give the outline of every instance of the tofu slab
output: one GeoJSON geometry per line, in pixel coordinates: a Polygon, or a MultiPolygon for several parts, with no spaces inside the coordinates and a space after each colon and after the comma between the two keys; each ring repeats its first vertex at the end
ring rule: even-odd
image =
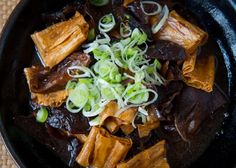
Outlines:
{"type": "Polygon", "coordinates": [[[173,10],[173,11],[170,12],[169,17],[165,25],[156,35],[158,39],[164,40],[168,40],[176,43],[180,45],[185,48],[188,54],[192,54],[199,46],[205,43],[208,38],[208,34],[198,27],[189,22],[180,16],[177,12],[173,10]]]}
{"type": "Polygon", "coordinates": [[[73,18],[67,21],[61,22],[51,26],[39,32],[37,32],[31,35],[31,37],[33,40],[36,46],[44,64],[49,67],[51,68],[59,63],[79,47],[87,38],[88,33],[89,29],[89,26],[82,15],[81,14],[77,12],[73,18]]]}

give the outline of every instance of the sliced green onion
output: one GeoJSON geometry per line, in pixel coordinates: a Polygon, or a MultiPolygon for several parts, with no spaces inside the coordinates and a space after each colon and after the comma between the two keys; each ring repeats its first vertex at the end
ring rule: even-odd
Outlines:
{"type": "Polygon", "coordinates": [[[132,121],[132,124],[133,128],[137,128],[135,124],[135,120],[138,114],[137,112],[132,121]]]}
{"type": "Polygon", "coordinates": [[[123,53],[124,49],[124,46],[120,43],[116,43],[112,45],[112,48],[111,48],[114,54],[114,59],[115,59],[114,61],[119,67],[126,68],[126,67],[125,63],[123,59],[124,51],[123,53]]]}
{"type": "Polygon", "coordinates": [[[147,38],[147,34],[143,32],[142,32],[137,28],[135,28],[132,33],[131,38],[135,40],[137,40],[137,44],[140,45],[144,43],[145,41],[146,43],[147,38]]]}
{"type": "Polygon", "coordinates": [[[160,70],[162,66],[160,62],[156,59],[155,58],[154,64],[157,68],[158,69],[160,70]]]}
{"type": "Polygon", "coordinates": [[[149,93],[147,89],[140,83],[142,82],[137,82],[134,84],[128,84],[127,88],[126,89],[123,93],[123,96],[125,100],[124,103],[127,104],[128,102],[134,104],[141,104],[147,101],[149,97],[149,93]]]}
{"type": "Polygon", "coordinates": [[[109,74],[111,70],[115,68],[118,72],[118,69],[115,64],[107,60],[100,60],[102,61],[98,61],[94,66],[94,70],[96,74],[97,73],[99,76],[104,77],[108,75],[109,75],[109,74]],[[114,65],[114,68],[113,67],[114,65]]]}
{"type": "Polygon", "coordinates": [[[113,60],[114,60],[114,54],[111,49],[110,46],[103,44],[99,46],[98,45],[97,49],[94,50],[93,53],[96,60],[106,60],[110,58],[113,60]]]}
{"type": "Polygon", "coordinates": [[[137,28],[135,28],[132,33],[131,37],[132,39],[136,39],[140,37],[141,33],[139,29],[137,28]]]}
{"type": "Polygon", "coordinates": [[[149,97],[149,93],[148,90],[142,89],[143,90],[139,90],[132,93],[126,96],[125,100],[125,104],[127,104],[129,102],[133,104],[139,104],[143,103],[147,101],[149,97]]]}
{"type": "Polygon", "coordinates": [[[77,66],[72,66],[67,69],[67,74],[71,77],[76,78],[89,77],[91,76],[89,72],[83,67],[77,66]],[[80,74],[80,72],[83,72],[83,74],[80,74]]]}
{"type": "MultiPolygon", "coordinates": [[[[145,55],[145,54],[147,51],[148,50],[148,46],[146,42],[142,43],[146,46],[145,47],[143,50],[139,49],[139,51],[138,55],[145,55]]],[[[146,60],[144,61],[148,61],[150,60],[146,60]]]]}
{"type": "Polygon", "coordinates": [[[124,76],[131,79],[135,81],[135,77],[132,76],[126,73],[124,73],[124,76]]]}
{"type": "Polygon", "coordinates": [[[99,30],[100,32],[104,32],[104,33],[108,32],[114,28],[115,24],[116,24],[115,19],[112,13],[108,14],[102,17],[99,21],[99,26],[98,24],[99,30]]]}
{"type": "Polygon", "coordinates": [[[93,27],[92,29],[89,30],[91,31],[89,31],[87,40],[89,41],[93,41],[96,37],[95,30],[93,27]]]}
{"type": "Polygon", "coordinates": [[[95,64],[93,68],[96,73],[101,77],[108,82],[113,83],[117,83],[121,82],[122,78],[122,76],[119,72],[119,70],[115,63],[111,62],[108,60],[102,60],[100,61],[99,61],[95,64]]]}
{"type": "Polygon", "coordinates": [[[141,113],[140,114],[139,112],[138,117],[141,118],[142,123],[145,124],[147,121],[147,116],[141,113]]]}
{"type": "Polygon", "coordinates": [[[130,15],[126,14],[124,14],[124,19],[125,21],[129,21],[130,19],[130,15]]]}
{"type": "Polygon", "coordinates": [[[118,111],[115,113],[116,118],[117,117],[125,111],[130,108],[144,106],[145,107],[153,103],[157,100],[158,96],[158,95],[155,91],[151,89],[147,89],[148,91],[149,92],[154,94],[154,95],[153,99],[149,101],[142,104],[136,104],[128,105],[122,108],[118,111]]]}
{"type": "Polygon", "coordinates": [[[148,114],[147,110],[141,107],[139,107],[138,110],[138,112],[142,113],[143,115],[148,116],[148,114]]]}
{"type": "Polygon", "coordinates": [[[102,23],[105,24],[110,24],[112,21],[112,17],[111,16],[113,15],[109,14],[111,15],[105,15],[101,20],[102,23]]]}
{"type": "Polygon", "coordinates": [[[94,77],[95,77],[94,73],[88,68],[83,66],[72,66],[68,68],[67,71],[68,75],[74,78],[91,77],[91,76],[94,77]],[[84,72],[84,74],[78,75],[77,75],[79,72],[79,71],[84,72]],[[70,71],[75,71],[77,74],[70,74],[73,73],[70,71]]]}
{"type": "Polygon", "coordinates": [[[93,79],[80,79],[76,86],[74,90],[70,92],[69,96],[67,99],[66,105],[69,111],[73,112],[71,113],[76,113],[82,110],[83,109],[90,110],[92,106],[93,111],[94,109],[94,105],[100,101],[100,92],[98,88],[93,83],[93,79]]]}
{"type": "Polygon", "coordinates": [[[149,101],[144,103],[141,105],[139,106],[147,106],[153,103],[157,100],[158,96],[157,92],[151,89],[147,89],[147,90],[149,93],[153,93],[154,97],[150,100],[149,101]]]}
{"type": "Polygon", "coordinates": [[[141,4],[141,8],[144,14],[149,15],[147,16],[151,16],[159,14],[161,12],[162,8],[160,4],[154,1],[142,1],[141,4]],[[155,5],[157,9],[155,11],[151,12],[146,12],[144,6],[145,5],[155,5]]]}
{"type": "Polygon", "coordinates": [[[96,126],[99,125],[100,121],[100,117],[99,116],[93,119],[94,120],[89,121],[89,124],[92,128],[92,126],[96,126]]]}
{"type": "Polygon", "coordinates": [[[144,73],[145,73],[145,80],[144,78],[145,82],[143,83],[150,84],[159,85],[159,86],[163,84],[164,84],[165,80],[157,71],[158,66],[159,66],[157,62],[153,62],[155,63],[148,66],[142,66],[145,68],[142,68],[144,73]]]}
{"type": "Polygon", "coordinates": [[[105,106],[100,107],[99,104],[97,109],[95,105],[90,111],[86,111],[84,108],[83,112],[82,112],[85,117],[93,117],[98,115],[104,110],[105,106]]]}
{"type": "Polygon", "coordinates": [[[114,96],[113,92],[112,92],[110,87],[105,87],[101,89],[101,93],[103,98],[105,98],[105,99],[110,101],[111,100],[115,100],[115,96],[114,96]]]}
{"type": "Polygon", "coordinates": [[[168,18],[169,14],[169,10],[167,6],[165,5],[162,10],[161,15],[160,13],[161,20],[155,24],[153,25],[152,29],[152,33],[155,34],[163,27],[165,23],[168,18]]]}
{"type": "Polygon", "coordinates": [[[95,59],[100,60],[106,60],[110,58],[108,57],[110,57],[108,52],[106,51],[102,51],[98,49],[100,48],[95,48],[97,49],[93,50],[93,54],[95,58],[95,59]]]}
{"type": "Polygon", "coordinates": [[[93,79],[91,78],[80,78],[79,80],[80,84],[84,84],[89,85],[93,82],[93,79]]]}
{"type": "Polygon", "coordinates": [[[76,87],[77,83],[78,82],[72,81],[71,80],[69,81],[68,82],[66,86],[66,90],[70,92],[71,91],[76,87]]]}
{"type": "Polygon", "coordinates": [[[102,37],[99,35],[97,36],[95,41],[99,44],[109,44],[111,40],[111,39],[105,32],[101,32],[101,34],[102,34],[104,38],[100,38],[102,37]]]}
{"type": "Polygon", "coordinates": [[[131,41],[131,38],[127,38],[120,41],[120,42],[123,46],[127,46],[131,41]]]}
{"type": "Polygon", "coordinates": [[[88,54],[89,53],[96,49],[99,45],[96,41],[93,42],[83,46],[85,48],[86,48],[83,52],[88,54]]]}
{"type": "Polygon", "coordinates": [[[106,33],[102,32],[100,33],[105,37],[103,38],[102,39],[100,35],[97,36],[95,41],[92,42],[82,46],[84,49],[85,47],[84,53],[89,53],[95,50],[99,45],[104,44],[109,44],[111,40],[110,38],[106,33]]]}
{"type": "Polygon", "coordinates": [[[145,73],[142,71],[140,71],[135,74],[135,78],[134,78],[136,83],[140,82],[140,83],[144,80],[145,76],[145,73]]]}
{"type": "Polygon", "coordinates": [[[81,111],[82,110],[81,106],[80,108],[76,107],[75,106],[70,100],[70,99],[67,98],[66,102],[66,106],[67,110],[71,112],[72,113],[77,113],[81,111]]]}
{"type": "Polygon", "coordinates": [[[100,7],[103,6],[107,5],[109,2],[109,0],[89,0],[89,1],[92,5],[100,7]]]}
{"type": "Polygon", "coordinates": [[[129,25],[122,22],[120,25],[120,35],[124,38],[129,37],[131,35],[132,31],[130,26],[129,25]]]}
{"type": "Polygon", "coordinates": [[[82,83],[83,84],[79,83],[78,83],[76,87],[70,94],[68,98],[74,105],[74,106],[79,107],[84,107],[86,104],[89,98],[89,91],[87,85],[82,83]]]}
{"type": "MultiPolygon", "coordinates": [[[[157,70],[161,68],[160,61],[156,60],[152,63],[146,59],[145,55],[148,48],[147,42],[147,35],[142,30],[134,29],[129,37],[112,43],[110,38],[106,33],[102,32],[102,34],[97,36],[95,40],[91,43],[84,45],[85,51],[87,53],[93,53],[94,57],[97,61],[92,67],[91,69],[81,66],[76,66],[68,68],[68,74],[75,79],[79,78],[79,80],[73,80],[67,84],[67,88],[69,91],[69,97],[67,98],[66,105],[68,110],[73,113],[81,112],[86,117],[96,117],[91,121],[91,125],[98,125],[99,123],[97,116],[101,113],[109,102],[113,100],[117,101],[118,107],[120,109],[115,115],[121,114],[124,111],[132,107],[139,107],[139,113],[145,116],[148,112],[144,108],[157,100],[158,94],[154,90],[146,88],[146,85],[152,84],[159,85],[163,84],[164,80],[158,72],[157,70]],[[128,78],[134,79],[134,84],[122,85],[121,81],[128,78]],[[125,73],[121,68],[128,70],[133,72],[134,76],[125,73]],[[149,97],[151,93],[153,96],[149,97]]],[[[102,24],[107,24],[102,28],[107,28],[112,21],[110,17],[102,19],[102,24]]],[[[134,119],[132,125],[135,127],[134,119]]],[[[142,120],[147,119],[143,117],[142,120]]]]}
{"type": "Polygon", "coordinates": [[[106,81],[100,78],[99,77],[97,81],[98,85],[102,85],[104,87],[109,87],[111,90],[114,96],[118,103],[119,108],[120,107],[124,107],[125,106],[124,102],[122,98],[122,94],[121,96],[118,92],[119,92],[119,88],[118,90],[114,88],[114,84],[110,84],[106,81]]]}
{"type": "Polygon", "coordinates": [[[140,45],[146,42],[147,40],[147,35],[148,34],[144,33],[140,36],[138,43],[137,41],[137,44],[140,45]]]}
{"type": "Polygon", "coordinates": [[[138,51],[134,48],[128,48],[128,49],[125,54],[126,54],[126,56],[128,59],[132,57],[138,53],[138,51]]]}
{"type": "MultiPolygon", "coordinates": [[[[102,98],[103,98],[110,101],[113,100],[117,99],[116,98],[116,97],[113,92],[111,88],[112,87],[107,86],[109,87],[102,87],[101,90],[102,98]]],[[[119,84],[118,84],[114,86],[113,87],[118,95],[122,95],[122,94],[125,89],[123,85],[119,84]]]]}
{"type": "Polygon", "coordinates": [[[46,108],[45,107],[41,107],[39,111],[37,112],[36,116],[36,120],[41,123],[47,122],[46,121],[48,117],[48,112],[46,108]]]}
{"type": "Polygon", "coordinates": [[[136,54],[134,56],[129,59],[128,64],[129,70],[134,73],[136,73],[142,69],[136,64],[136,61],[135,61],[138,56],[136,52],[136,54]]]}

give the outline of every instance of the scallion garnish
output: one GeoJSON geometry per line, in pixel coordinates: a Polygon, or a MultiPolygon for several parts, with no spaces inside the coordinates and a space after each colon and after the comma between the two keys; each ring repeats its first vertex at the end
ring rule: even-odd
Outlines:
{"type": "Polygon", "coordinates": [[[99,116],[95,118],[90,121],[89,122],[90,126],[95,126],[99,125],[100,117],[99,116]]]}
{"type": "Polygon", "coordinates": [[[116,24],[115,19],[112,13],[108,14],[102,17],[99,21],[99,26],[98,24],[99,31],[104,33],[108,32],[114,28],[115,24],[116,24]]]}
{"type": "Polygon", "coordinates": [[[109,2],[109,0],[91,0],[89,1],[92,5],[97,6],[103,6],[108,4],[109,2]]]}
{"type": "Polygon", "coordinates": [[[48,117],[48,112],[46,108],[45,107],[41,107],[38,111],[36,115],[36,120],[41,123],[47,122],[46,121],[48,117]]]}
{"type": "Polygon", "coordinates": [[[160,21],[153,25],[152,30],[153,34],[155,34],[163,27],[165,23],[168,18],[169,14],[169,10],[167,6],[165,5],[162,10],[160,16],[161,20],[160,21]]]}
{"type": "Polygon", "coordinates": [[[120,35],[124,38],[129,37],[131,35],[132,31],[130,26],[126,23],[126,24],[122,22],[120,25],[120,35]]]}
{"type": "Polygon", "coordinates": [[[95,29],[93,28],[89,30],[88,36],[87,40],[90,42],[94,40],[95,40],[96,36],[95,31],[95,29]]]}
{"type": "MultiPolygon", "coordinates": [[[[97,36],[93,42],[84,46],[86,49],[83,51],[90,54],[93,54],[97,62],[89,69],[89,68],[78,66],[68,68],[68,74],[75,79],[80,78],[76,84],[71,82],[68,83],[69,92],[69,96],[66,103],[67,109],[73,113],[82,112],[85,117],[93,117],[90,123],[91,125],[95,125],[99,124],[99,114],[104,110],[106,105],[112,100],[116,101],[120,110],[118,111],[116,115],[120,114],[127,109],[131,107],[143,107],[138,109],[142,115],[146,114],[145,107],[157,100],[158,94],[153,90],[146,86],[151,84],[160,85],[164,83],[164,80],[158,72],[161,66],[160,62],[156,60],[152,63],[148,60],[147,60],[145,55],[148,48],[146,43],[147,39],[147,35],[143,31],[136,28],[132,31],[128,37],[112,43],[110,38],[107,34],[103,32],[102,35],[97,36]],[[122,80],[126,79],[131,78],[134,82],[127,85],[122,85],[122,80]],[[127,74],[120,69],[127,69],[132,74],[127,74]]],[[[101,19],[102,23],[108,23],[111,21],[106,18],[105,20],[101,19]]]]}
{"type": "Polygon", "coordinates": [[[141,8],[144,14],[147,14],[145,15],[151,16],[159,14],[161,12],[162,8],[160,4],[154,1],[142,1],[141,4],[141,8]],[[151,5],[156,7],[156,10],[155,10],[151,12],[147,12],[145,9],[145,5],[151,5]]]}

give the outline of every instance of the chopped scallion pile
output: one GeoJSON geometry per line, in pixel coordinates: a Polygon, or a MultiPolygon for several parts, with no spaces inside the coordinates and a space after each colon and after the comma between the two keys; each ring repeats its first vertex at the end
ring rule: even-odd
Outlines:
{"type": "MultiPolygon", "coordinates": [[[[131,32],[129,36],[118,41],[112,42],[109,36],[104,32],[100,35],[91,43],[84,46],[85,48],[84,52],[93,55],[97,62],[90,68],[78,66],[68,68],[68,74],[74,78],[66,85],[69,92],[69,96],[66,102],[67,109],[73,113],[82,112],[85,117],[93,118],[90,123],[92,125],[99,125],[99,115],[104,109],[107,104],[112,100],[116,101],[120,110],[116,113],[119,114],[131,107],[139,107],[139,110],[142,115],[143,121],[147,112],[144,108],[157,100],[158,94],[153,90],[147,87],[150,85],[160,85],[164,83],[164,80],[158,72],[161,67],[160,61],[156,60],[151,63],[145,56],[148,47],[146,43],[147,39],[147,35],[142,31],[136,28],[131,32]],[[129,78],[132,79],[133,83],[123,84],[122,81],[129,78]],[[73,74],[75,70],[80,70],[81,74],[73,74]],[[129,71],[129,74],[125,73],[129,71]]],[[[107,15],[101,19],[101,23],[106,24],[110,24],[112,19],[111,15],[107,15]]]]}

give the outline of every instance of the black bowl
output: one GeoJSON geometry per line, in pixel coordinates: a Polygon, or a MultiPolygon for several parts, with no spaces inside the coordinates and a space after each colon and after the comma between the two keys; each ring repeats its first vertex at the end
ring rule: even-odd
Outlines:
{"type": "MultiPolygon", "coordinates": [[[[0,41],[0,72],[1,76],[0,89],[0,130],[7,147],[14,158],[20,167],[34,168],[41,167],[67,167],[47,149],[41,145],[13,124],[13,116],[19,114],[28,114],[30,110],[28,103],[29,95],[28,88],[23,73],[23,68],[31,65],[34,60],[34,46],[30,36],[34,31],[41,28],[41,14],[50,11],[55,11],[73,0],[22,0],[12,14],[3,31],[0,41]]],[[[236,4],[234,0],[180,0],[184,8],[192,12],[207,30],[219,49],[219,54],[221,57],[222,63],[219,65],[225,65],[227,73],[226,81],[219,81],[224,86],[226,86],[231,102],[230,106],[228,110],[229,116],[224,122],[223,129],[223,134],[219,135],[210,145],[205,152],[197,161],[192,164],[192,168],[204,167],[213,168],[230,168],[236,166],[236,91],[235,93],[236,57],[236,4]]]]}

